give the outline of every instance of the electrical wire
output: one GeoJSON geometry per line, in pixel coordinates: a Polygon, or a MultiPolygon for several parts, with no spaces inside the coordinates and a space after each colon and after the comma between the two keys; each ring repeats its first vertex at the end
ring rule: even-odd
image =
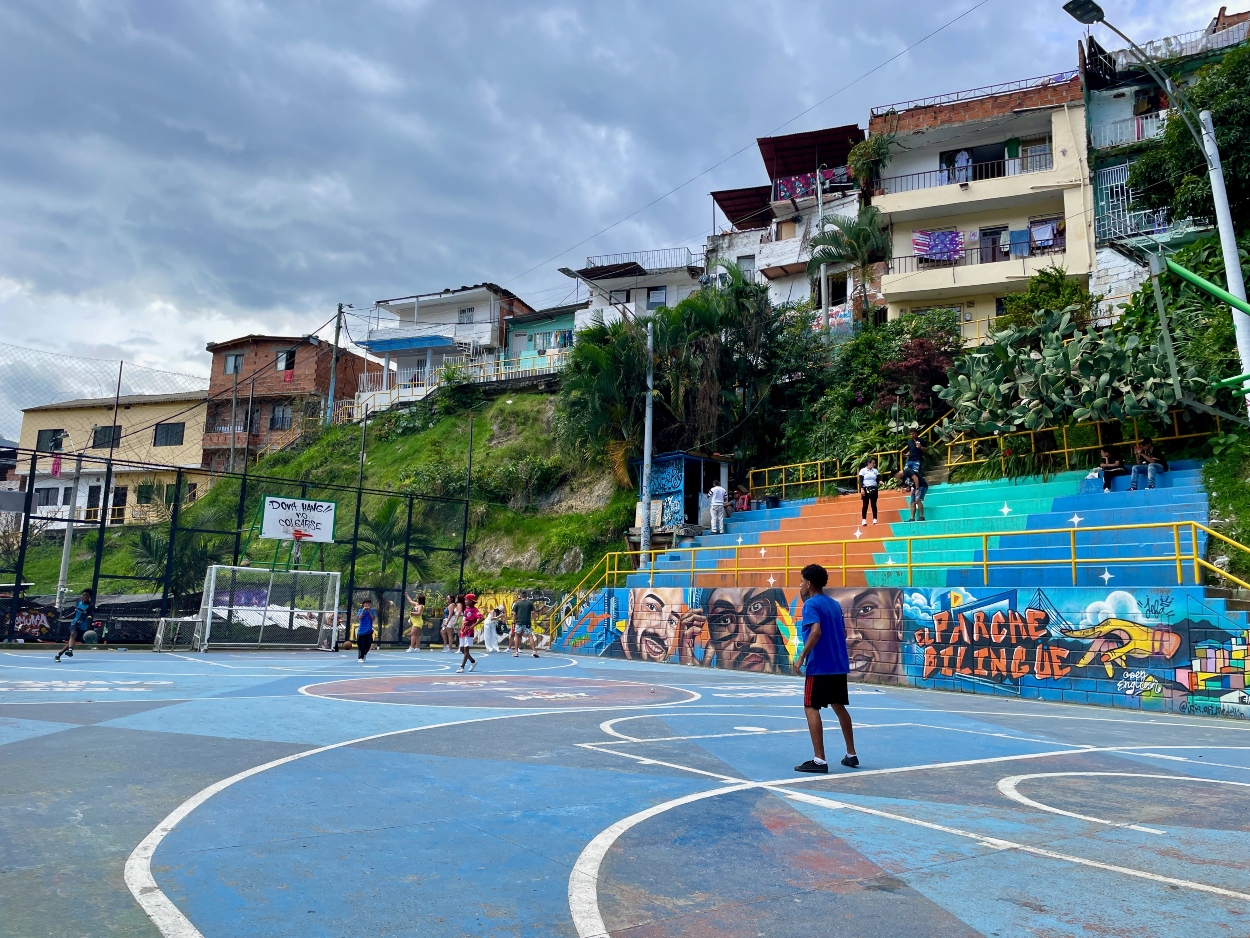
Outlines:
{"type": "MultiPolygon", "coordinates": [[[[511,283],[558,260],[565,255],[638,215],[757,145],[757,141],[753,140],[701,172],[653,199],[634,211],[547,259],[505,281],[504,284],[511,283]]],[[[766,136],[772,136],[809,113],[890,64],[986,4],[991,0],[980,0],[948,21],[846,84],[788,119],[769,132],[766,136]]]]}

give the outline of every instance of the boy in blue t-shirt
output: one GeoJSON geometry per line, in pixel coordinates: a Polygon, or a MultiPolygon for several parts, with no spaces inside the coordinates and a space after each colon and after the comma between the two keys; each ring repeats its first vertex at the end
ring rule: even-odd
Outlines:
{"type": "Polygon", "coordinates": [[[803,601],[802,633],[803,650],[793,663],[794,672],[801,675],[806,661],[806,676],[804,694],[804,706],[815,757],[795,767],[799,772],[828,773],[828,766],[825,757],[821,708],[829,706],[838,718],[846,746],[846,755],[841,761],[842,766],[857,767],[859,763],[854,746],[852,721],[846,707],[849,702],[847,680],[849,661],[844,620],[839,603],[822,592],[828,581],[827,570],[818,564],[810,564],[801,570],[800,595],[803,601]]]}
{"type": "Polygon", "coordinates": [[[365,598],[362,602],[362,607],[359,614],[357,633],[358,660],[364,662],[372,644],[375,618],[375,614],[372,608],[371,600],[365,598]]]}

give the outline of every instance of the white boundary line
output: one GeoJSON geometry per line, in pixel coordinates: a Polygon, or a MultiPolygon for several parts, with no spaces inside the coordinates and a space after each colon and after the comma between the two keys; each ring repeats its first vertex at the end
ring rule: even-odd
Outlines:
{"type": "MultiPolygon", "coordinates": [[[[663,684],[650,684],[638,681],[624,681],[593,677],[569,677],[562,680],[579,681],[594,681],[601,684],[607,682],[644,687],[660,687],[691,695],[688,699],[655,704],[624,704],[613,707],[578,708],[555,712],[590,712],[607,709],[657,709],[674,707],[696,702],[703,698],[698,692],[678,686],[663,684]]],[[[298,688],[298,693],[315,699],[332,700],[354,704],[411,707],[432,706],[453,706],[463,709],[508,709],[511,705],[505,704],[476,706],[468,704],[406,703],[387,701],[356,700],[350,697],[311,693],[312,688],[361,679],[357,678],[342,678],[334,680],[312,683],[298,688]]],[[[489,677],[497,672],[486,672],[480,677],[489,677]]],[[[522,673],[503,676],[526,676],[522,673]]],[[[535,708],[533,712],[540,712],[543,708],[535,708]]],[[[513,709],[529,709],[513,707],[513,709]]]]}
{"type": "MultiPolygon", "coordinates": [[[[1162,835],[1165,831],[1133,824],[1121,823],[1067,811],[1031,799],[1018,792],[1019,783],[1032,779],[1066,777],[1120,777],[1175,780],[1175,775],[1117,772],[1084,771],[1080,772],[1039,773],[1005,777],[997,783],[998,790],[1009,799],[1038,810],[1094,823],[1121,828],[1127,828],[1148,833],[1162,835]]],[[[1250,788],[1250,783],[1187,776],[1187,780],[1207,784],[1218,784],[1250,788]]]]}

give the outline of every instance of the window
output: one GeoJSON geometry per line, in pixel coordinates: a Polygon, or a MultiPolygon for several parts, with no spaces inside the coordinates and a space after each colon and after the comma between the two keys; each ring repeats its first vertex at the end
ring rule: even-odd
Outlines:
{"type": "Polygon", "coordinates": [[[110,427],[98,427],[93,428],[91,447],[97,449],[106,449],[115,448],[121,443],[121,428],[118,424],[110,427]]]}
{"type": "Polygon", "coordinates": [[[614,305],[619,304],[628,304],[630,301],[630,290],[625,289],[623,290],[611,290],[609,296],[609,302],[614,305]]]}
{"type": "Polygon", "coordinates": [[[54,487],[36,488],[34,502],[36,507],[45,507],[56,506],[60,490],[54,487]]]}
{"type": "Polygon", "coordinates": [[[269,429],[281,431],[289,430],[292,425],[292,407],[288,404],[274,404],[271,409],[271,413],[269,423],[269,429]]]}
{"type": "Polygon", "coordinates": [[[243,361],[244,355],[240,353],[225,354],[223,359],[224,363],[224,374],[231,375],[241,374],[243,367],[243,361]]]}
{"type": "Polygon", "coordinates": [[[749,283],[754,283],[756,279],[756,260],[754,255],[745,255],[736,257],[736,262],[742,273],[745,280],[749,283]]]}
{"type": "Polygon", "coordinates": [[[197,482],[189,482],[187,486],[186,503],[190,503],[195,501],[197,493],[197,482]]]}
{"type": "Polygon", "coordinates": [[[166,422],[157,424],[154,429],[154,439],[153,443],[154,447],[175,446],[183,446],[185,431],[185,422],[166,422]]]}
{"type": "Polygon", "coordinates": [[[36,449],[42,452],[59,452],[62,448],[63,441],[67,435],[65,429],[46,429],[38,431],[36,449]]]}
{"type": "Polygon", "coordinates": [[[554,345],[552,331],[534,333],[534,348],[536,352],[543,352],[554,345]]]}
{"type": "Polygon", "coordinates": [[[1051,145],[1049,135],[1021,139],[1020,149],[1023,171],[1028,172],[1047,170],[1052,168],[1051,145]]]}
{"type": "Polygon", "coordinates": [[[1010,255],[1010,244],[1009,227],[1005,225],[980,228],[978,233],[979,263],[992,263],[1009,259],[1010,255]]]}
{"type": "Polygon", "coordinates": [[[467,307],[458,309],[458,324],[473,324],[474,320],[474,307],[467,307]]]}
{"type": "Polygon", "coordinates": [[[654,310],[666,305],[666,286],[648,288],[647,299],[647,310],[654,310]]]}
{"type": "Polygon", "coordinates": [[[155,486],[151,483],[141,483],[136,486],[136,502],[138,505],[145,506],[152,504],[155,486]]]}
{"type": "Polygon", "coordinates": [[[72,503],[73,488],[68,486],[63,488],[62,497],[62,506],[70,506],[72,503]]]}
{"type": "Polygon", "coordinates": [[[275,357],[275,366],[277,371],[291,371],[295,369],[296,349],[277,350],[275,357]]]}

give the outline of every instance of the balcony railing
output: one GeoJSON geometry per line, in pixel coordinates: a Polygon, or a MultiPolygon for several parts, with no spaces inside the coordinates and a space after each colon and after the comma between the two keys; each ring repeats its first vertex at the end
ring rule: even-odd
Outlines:
{"type": "MultiPolygon", "coordinates": [[[[1148,41],[1141,47],[1152,60],[1166,60],[1218,51],[1243,42],[1247,39],[1250,23],[1244,22],[1218,32],[1209,33],[1204,29],[1148,41]]],[[[1131,49],[1116,49],[1109,52],[1118,73],[1142,67],[1131,49]]]]}
{"type": "Polygon", "coordinates": [[[938,106],[1060,84],[1066,84],[1078,75],[1079,71],[1071,70],[1049,75],[989,85],[971,89],[873,107],[870,112],[870,117],[877,117],[892,112],[901,112],[915,107],[938,106]]]}
{"type": "Polygon", "coordinates": [[[947,168],[884,178],[881,182],[885,194],[900,193],[956,184],[967,184],[980,181],[1053,169],[1053,156],[1049,152],[1023,157],[972,164],[966,166],[947,168]]]}
{"type": "Polygon", "coordinates": [[[913,273],[931,270],[1008,262],[1032,257],[1063,253],[1066,249],[1066,238],[1056,237],[1047,244],[1037,244],[1017,245],[1015,250],[1005,249],[996,241],[961,251],[943,258],[933,258],[920,255],[909,255],[892,258],[888,265],[888,274],[913,273]]]}
{"type": "Polygon", "coordinates": [[[586,268],[606,267],[634,263],[649,271],[691,267],[702,267],[704,256],[695,254],[686,247],[657,250],[594,256],[587,257],[586,268]]]}
{"type": "Polygon", "coordinates": [[[1095,228],[1096,238],[1100,241],[1116,238],[1124,238],[1163,233],[1169,231],[1172,227],[1168,209],[1164,209],[1127,212],[1114,211],[1095,217],[1095,228]]]}
{"type": "Polygon", "coordinates": [[[384,372],[370,372],[359,376],[358,383],[358,391],[364,393],[376,392],[396,387],[404,387],[425,384],[426,367],[423,363],[420,367],[400,368],[390,373],[389,383],[385,380],[387,376],[384,372]]]}
{"type": "Polygon", "coordinates": [[[1095,149],[1122,146],[1157,137],[1163,133],[1166,125],[1167,111],[1162,111],[1094,125],[1091,131],[1092,144],[1095,149]]]}

